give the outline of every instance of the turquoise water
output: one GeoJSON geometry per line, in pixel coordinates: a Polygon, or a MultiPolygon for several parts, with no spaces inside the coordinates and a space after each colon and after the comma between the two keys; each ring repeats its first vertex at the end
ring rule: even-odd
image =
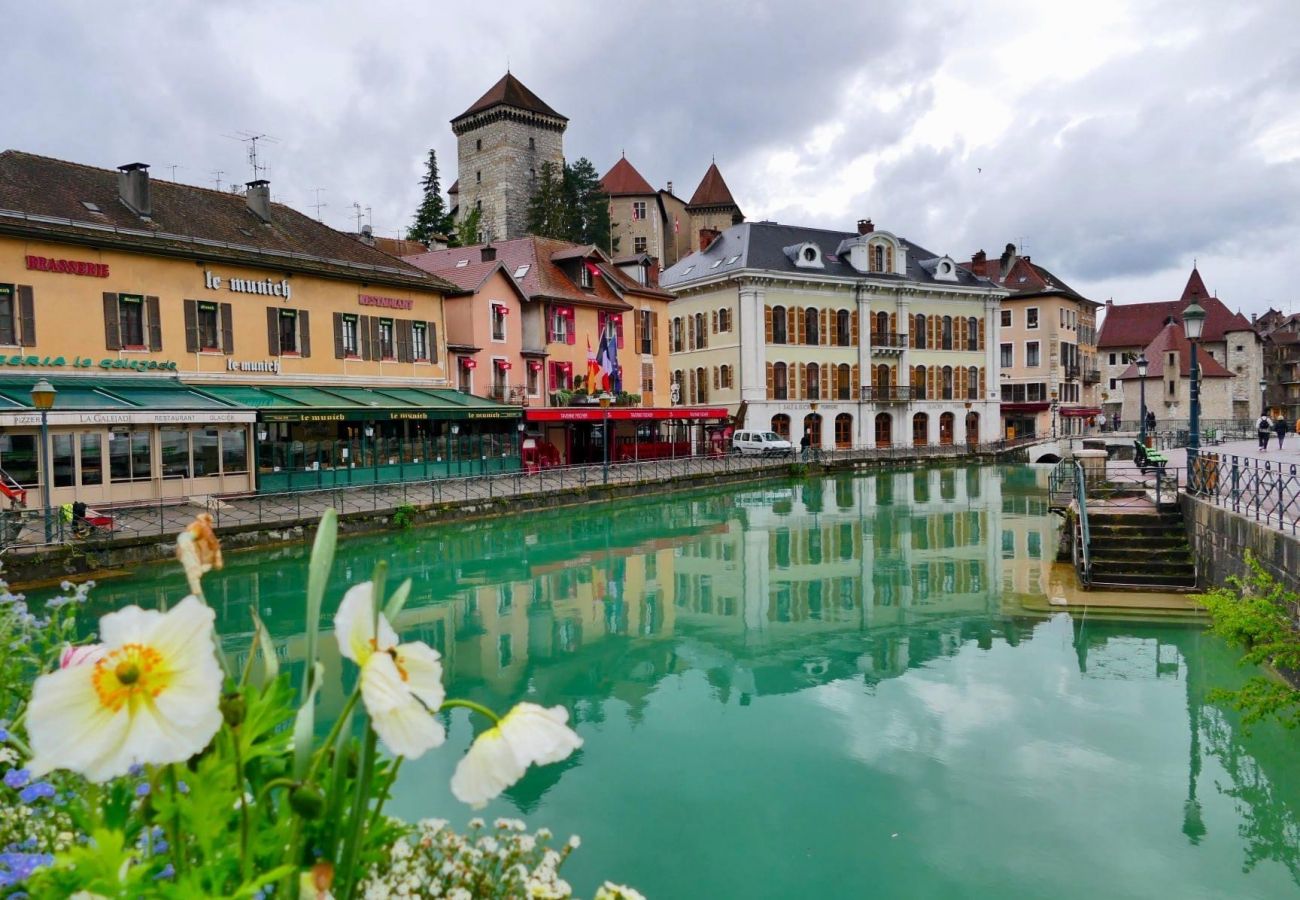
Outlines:
{"type": "MultiPolygon", "coordinates": [[[[564,871],[584,897],[604,878],[631,883],[653,898],[810,897],[1281,897],[1297,895],[1300,786],[1296,737],[1267,727],[1245,736],[1234,716],[1206,702],[1209,689],[1242,681],[1235,654],[1202,630],[1179,624],[1110,624],[1046,612],[1045,595],[1068,589],[1069,573],[1051,565],[1057,525],[1046,509],[1045,472],[1026,467],[899,472],[732,489],[343,540],[326,606],[331,614],[346,584],[366,579],[380,557],[416,587],[398,630],[443,652],[449,693],[503,709],[520,700],[566,705],[586,746],[567,763],[534,771],[482,814],[516,816],[584,840],[564,871]]],[[[252,603],[270,624],[285,664],[300,670],[305,547],[234,554],[206,583],[233,659],[246,651],[252,603]]],[[[448,717],[449,745],[405,766],[393,812],[411,818],[442,816],[462,825],[471,814],[450,797],[447,779],[478,725],[459,710],[448,717]]],[[[96,589],[97,607],[181,597],[184,580],[170,567],[150,567],[96,589]]],[[[330,638],[324,717],[342,704],[344,677],[330,638]]]]}

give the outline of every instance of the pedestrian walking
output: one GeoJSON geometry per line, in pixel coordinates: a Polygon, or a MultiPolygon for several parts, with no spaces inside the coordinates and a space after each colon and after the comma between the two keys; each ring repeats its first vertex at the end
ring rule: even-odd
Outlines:
{"type": "Polygon", "coordinates": [[[810,429],[805,429],[800,441],[802,459],[808,462],[811,443],[810,429]]]}
{"type": "Polygon", "coordinates": [[[1274,429],[1277,437],[1278,449],[1282,449],[1284,441],[1284,437],[1288,429],[1286,421],[1280,414],[1274,422],[1274,429]]]}
{"type": "Polygon", "coordinates": [[[1267,448],[1273,424],[1266,413],[1262,413],[1256,424],[1260,450],[1264,452],[1267,448]]]}
{"type": "MultiPolygon", "coordinates": [[[[1114,431],[1118,431],[1120,427],[1120,415],[1118,412],[1114,412],[1112,420],[1113,428],[1114,431]]],[[[1298,420],[1298,427],[1300,427],[1300,420],[1298,420]]]]}
{"type": "Polygon", "coordinates": [[[1156,417],[1154,411],[1148,410],[1146,416],[1146,430],[1148,434],[1154,433],[1156,426],[1156,417]]]}

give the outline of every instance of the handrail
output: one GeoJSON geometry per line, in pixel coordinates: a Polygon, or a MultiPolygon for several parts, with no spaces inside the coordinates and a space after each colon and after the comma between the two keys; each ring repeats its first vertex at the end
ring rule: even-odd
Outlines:
{"type": "Polygon", "coordinates": [[[1079,570],[1080,580],[1085,587],[1089,585],[1091,580],[1090,535],[1090,528],[1087,507],[1087,493],[1084,470],[1077,460],[1073,463],[1076,469],[1075,476],[1075,498],[1079,510],[1077,531],[1079,540],[1081,562],[1079,570]]]}

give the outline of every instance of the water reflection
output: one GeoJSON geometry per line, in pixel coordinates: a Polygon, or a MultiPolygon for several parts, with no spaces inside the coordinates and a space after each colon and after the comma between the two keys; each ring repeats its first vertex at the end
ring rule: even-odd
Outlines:
{"type": "MultiPolygon", "coordinates": [[[[755,706],[760,700],[851,689],[873,698],[886,683],[981,650],[989,653],[1060,635],[1027,609],[1043,606],[1057,541],[1057,522],[1048,512],[1043,469],[973,467],[876,473],[679,496],[342,541],[336,569],[337,585],[325,608],[334,609],[344,584],[366,579],[379,559],[390,562],[390,583],[410,577],[415,589],[398,625],[404,636],[426,641],[443,655],[449,691],[501,709],[522,699],[565,705],[595,754],[609,716],[637,728],[671,689],[702,677],[713,710],[755,706]]],[[[1232,715],[1205,704],[1207,690],[1240,677],[1232,653],[1192,628],[1100,624],[1062,616],[1074,675],[1084,683],[1170,684],[1185,695],[1186,758],[1161,760],[1186,772],[1186,798],[1165,817],[1170,832],[1192,845],[1216,839],[1207,795],[1230,798],[1237,810],[1248,868],[1263,860],[1279,862],[1296,878],[1300,780],[1284,776],[1298,762],[1293,746],[1277,736],[1243,737],[1232,715]],[[1211,760],[1221,780],[1202,775],[1211,760]]],[[[208,583],[233,662],[242,666],[255,605],[273,631],[277,652],[290,670],[301,670],[305,548],[229,555],[227,570],[208,583]]],[[[102,585],[95,598],[106,607],[182,596],[184,580],[168,569],[102,585]]],[[[581,754],[564,765],[533,771],[508,794],[515,807],[531,813],[588,759],[581,754]]],[[[325,640],[324,728],[349,687],[333,641],[325,640]]],[[[1141,731],[1145,713],[1127,708],[1127,730],[1141,731]]],[[[1040,678],[1022,652],[1018,678],[1040,678]]],[[[690,742],[665,752],[690,755],[690,742]]]]}

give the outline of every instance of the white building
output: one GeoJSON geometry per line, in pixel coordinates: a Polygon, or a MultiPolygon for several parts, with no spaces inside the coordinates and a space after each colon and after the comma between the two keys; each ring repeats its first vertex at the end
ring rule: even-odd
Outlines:
{"type": "Polygon", "coordinates": [[[660,286],[679,295],[669,306],[670,368],[681,404],[725,404],[734,412],[745,406],[745,426],[774,430],[797,441],[806,428],[815,445],[824,449],[988,442],[1000,438],[998,349],[999,303],[1007,292],[972,274],[949,257],[935,254],[891,233],[875,230],[868,219],[852,233],[757,222],[737,224],[663,273],[660,286]]]}

